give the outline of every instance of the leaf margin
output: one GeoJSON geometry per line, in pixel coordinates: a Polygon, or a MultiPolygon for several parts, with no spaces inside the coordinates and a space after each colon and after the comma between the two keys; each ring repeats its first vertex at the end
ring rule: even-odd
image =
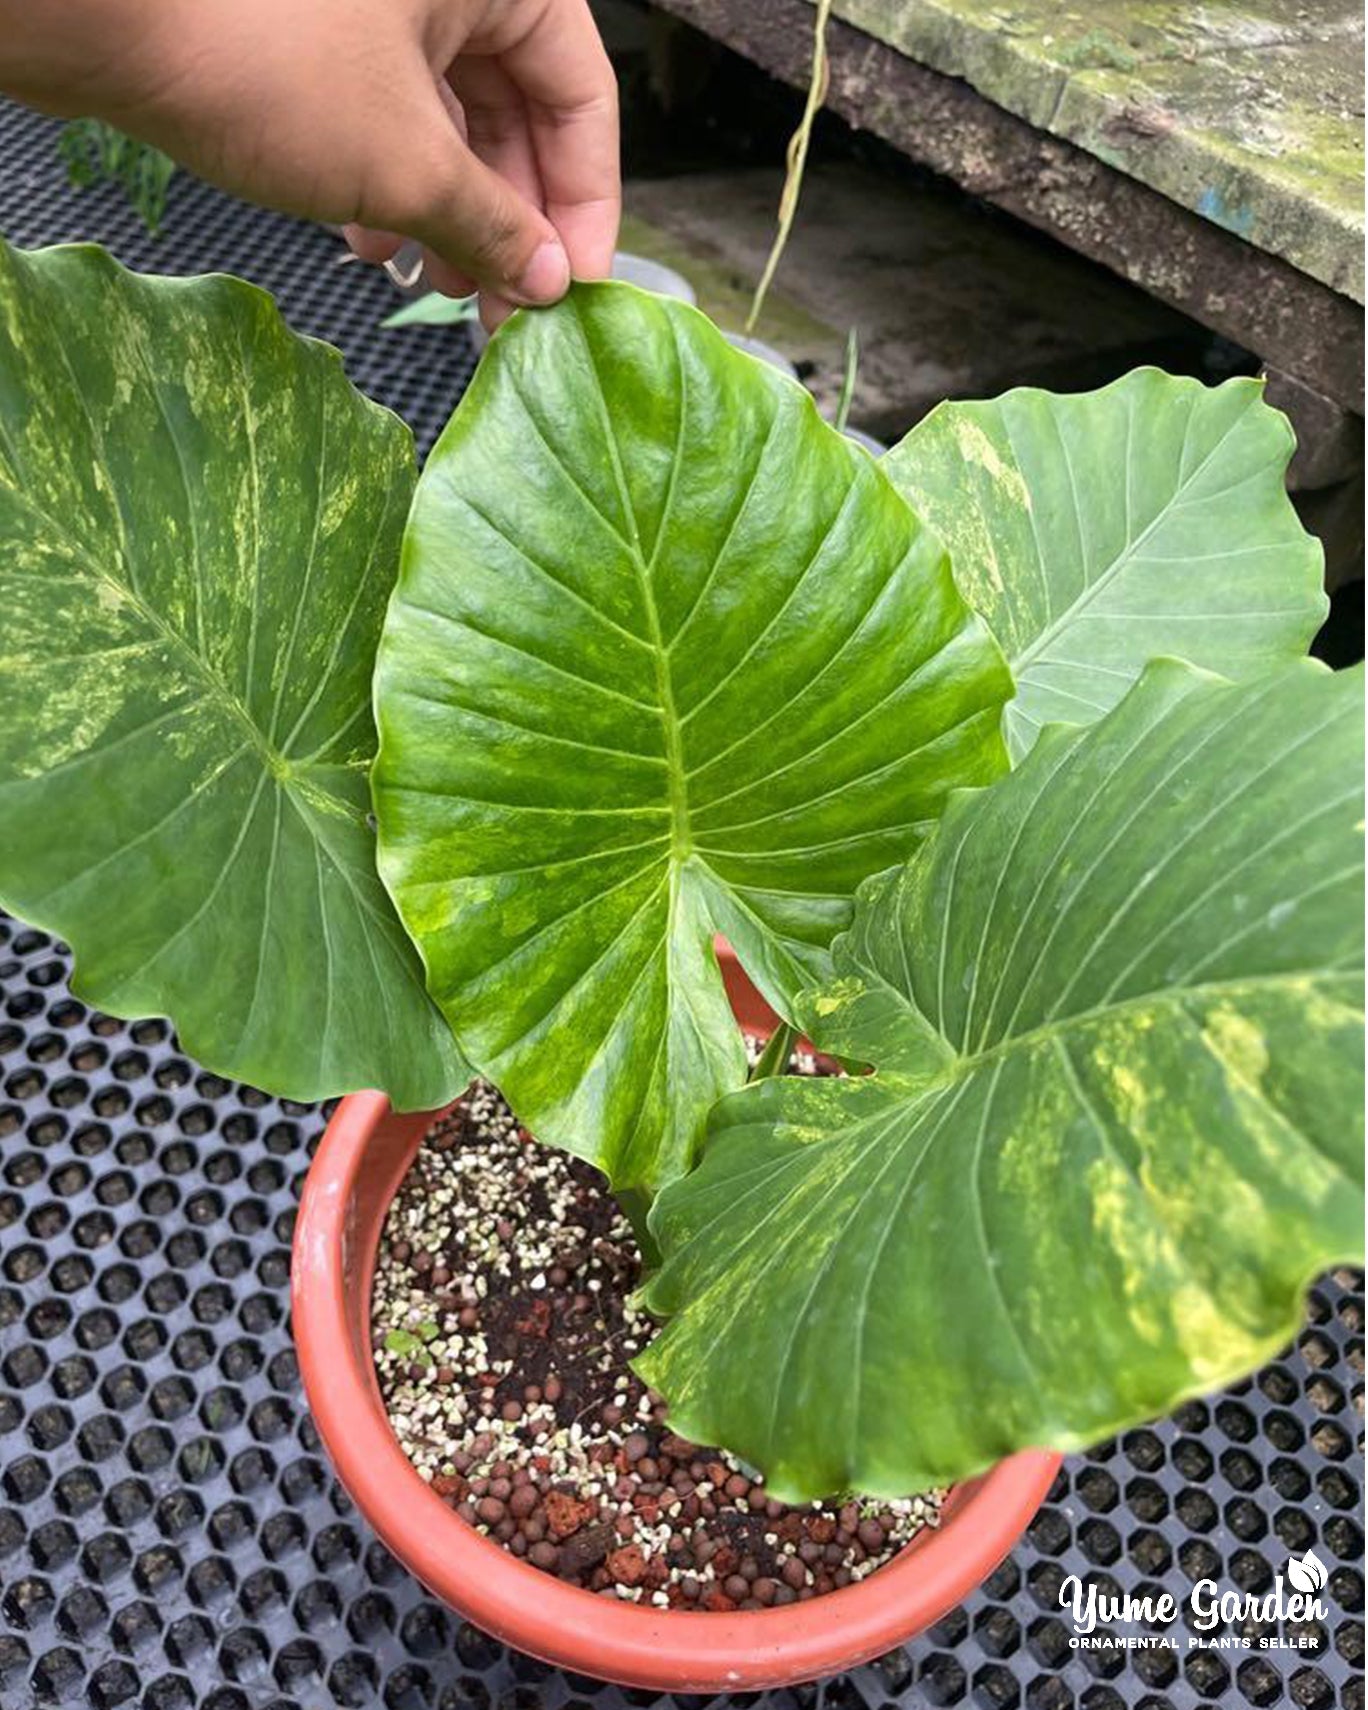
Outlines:
{"type": "MultiPolygon", "coordinates": [[[[976,1477],[1017,1449],[1042,1448],[1066,1454],[1079,1453],[1141,1421],[1133,1405],[1104,1422],[1010,1443],[969,1462],[893,1474],[867,1460],[830,1485],[790,1473],[783,1464],[772,1474],[760,1435],[741,1440],[717,1410],[717,1397],[705,1386],[682,1400],[660,1351],[678,1317],[732,1278],[730,1266],[713,1266],[714,1279],[693,1288],[688,1273],[689,1249],[699,1232],[686,1230],[679,1242],[669,1225],[676,1200],[700,1188],[717,1196],[747,1171],[706,1178],[730,1144],[738,1160],[755,1159],[751,1174],[769,1172],[803,1157],[808,1146],[844,1144],[839,1129],[822,1126],[821,1105],[829,1101],[839,1110],[840,1089],[869,1108],[845,1124],[855,1128],[910,1096],[899,1076],[881,1085],[877,1068],[865,1078],[833,1081],[767,1080],[749,1085],[714,1106],[702,1159],[691,1175],[667,1186],[651,1211],[650,1230],[665,1259],[637,1290],[635,1304],[664,1323],[653,1340],[630,1364],[640,1379],[666,1396],[673,1429],[690,1440],[725,1442],[744,1458],[766,1470],[768,1487],[783,1501],[798,1502],[848,1491],[887,1498],[976,1477]],[[819,1119],[810,1125],[802,1120],[804,1098],[816,1108],[819,1119]],[[784,1108],[792,1099],[796,1113],[787,1121],[784,1108]]],[[[1143,1417],[1154,1417],[1238,1381],[1285,1350],[1305,1324],[1305,1293],[1326,1268],[1363,1262],[1362,1235],[1358,1244],[1320,1254],[1301,1269],[1277,1316],[1247,1354],[1231,1354],[1226,1365],[1207,1368],[1181,1389],[1166,1389],[1143,1417]]],[[[862,922],[857,921],[834,945],[839,970],[835,985],[804,993],[801,1020],[817,1048],[870,1061],[873,1041],[885,1022],[874,991],[840,994],[864,1009],[864,1021],[853,1030],[827,1031],[841,1007],[829,1001],[842,985],[840,970],[862,922]]],[[[938,1035],[912,1046],[909,1071],[913,1095],[922,1076],[920,1103],[951,1095],[956,1084],[964,1085],[978,1058],[956,1059],[953,1044],[938,1035]]],[[[937,840],[954,832],[953,819],[972,816],[980,800],[1016,782],[1016,771],[995,785],[956,792],[934,835],[903,867],[870,876],[859,889],[866,908],[922,861],[930,865],[937,840]]],[[[1195,685],[1254,688],[1258,679],[1237,684],[1181,659],[1153,660],[1136,684],[1167,674],[1195,685]]],[[[1066,758],[1094,728],[1057,723],[1044,728],[1026,763],[1039,767],[1053,748],[1066,758]]],[[[1364,666],[1334,673],[1316,660],[1291,660],[1268,675],[1357,679],[1362,700],[1364,666]]],[[[1362,1198],[1362,1180],[1349,1184],[1362,1198]]]]}

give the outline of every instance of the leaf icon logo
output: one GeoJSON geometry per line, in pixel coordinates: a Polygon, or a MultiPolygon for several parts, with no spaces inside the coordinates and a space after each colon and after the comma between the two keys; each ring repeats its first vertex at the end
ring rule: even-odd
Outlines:
{"type": "Polygon", "coordinates": [[[1289,1558],[1286,1569],[1288,1580],[1297,1591],[1313,1596],[1325,1586],[1328,1576],[1327,1569],[1311,1549],[1299,1561],[1296,1557],[1289,1558]]]}

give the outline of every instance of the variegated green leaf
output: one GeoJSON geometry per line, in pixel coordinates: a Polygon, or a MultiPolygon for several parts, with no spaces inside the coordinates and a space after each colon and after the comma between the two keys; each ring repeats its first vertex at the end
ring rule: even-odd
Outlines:
{"type": "Polygon", "coordinates": [[[738,1451],[787,1499],[849,1488],[892,1495],[958,1479],[1028,1444],[1074,1449],[1243,1375],[1295,1333],[1309,1277],[1362,1254],[1363,677],[1302,662],[1237,687],[1172,661],[1155,664],[1110,715],[1083,733],[1053,726],[1009,780],[956,800],[918,856],[863,888],[854,929],[835,946],[839,977],[805,1007],[817,1043],[878,1065],[871,1077],[766,1080],[721,1104],[700,1168],[662,1194],[651,1218],[665,1261],[644,1292],[648,1308],[673,1318],[636,1366],[668,1398],[676,1430],[738,1451]]]}
{"type": "Polygon", "coordinates": [[[1091,722],[1115,704],[1151,657],[1174,655],[1237,679],[1304,653],[1325,614],[1320,545],[1302,529],[1285,490],[1284,473],[1295,442],[1285,417],[1262,402],[1261,382],[1236,378],[1216,388],[1142,368],[1093,393],[1064,396],[1025,387],[988,402],[948,402],[931,411],[882,461],[887,474],[947,544],[961,590],[987,620],[1008,656],[1019,687],[1005,717],[1009,747],[1018,761],[1046,721],[1091,722]]]}
{"type": "Polygon", "coordinates": [[[405,428],[350,387],[335,350],[291,335],[266,294],[231,278],[141,279],[90,246],[25,253],[0,246],[0,707],[0,903],[72,943],[77,993],[112,1014],[168,1014],[188,1052],[212,1068],[300,1100],[376,1085],[407,1107],[438,1104],[461,1089],[467,1074],[447,1027],[424,991],[420,964],[375,873],[366,770],[375,745],[369,693],[374,650],[413,481],[411,444],[405,428]]]}
{"type": "Polygon", "coordinates": [[[382,873],[427,963],[430,985],[470,1056],[538,1136],[594,1159],[620,1187],[652,1185],[688,1167],[711,1102],[744,1079],[744,1056],[711,949],[720,930],[779,1009],[821,971],[859,880],[901,858],[937,816],[951,788],[990,780],[1006,766],[998,722],[1010,685],[998,650],[956,593],[945,556],[868,456],[821,422],[807,393],[768,366],[734,350],[696,310],[620,285],[580,286],[556,309],[514,317],[497,336],[421,478],[376,673],[381,746],[375,779],[382,873]]]}

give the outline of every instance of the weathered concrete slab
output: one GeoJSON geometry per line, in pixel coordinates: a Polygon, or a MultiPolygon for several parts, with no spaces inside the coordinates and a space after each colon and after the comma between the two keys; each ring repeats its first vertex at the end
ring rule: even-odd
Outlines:
{"type": "Polygon", "coordinates": [[[1053,0],[835,0],[835,15],[920,63],[964,80],[981,94],[1051,135],[1065,138],[1216,225],[1335,289],[1363,302],[1363,8],[1349,0],[1207,0],[1096,0],[1064,6],[1053,0]]]}
{"type": "MultiPolygon", "coordinates": [[[[1138,362],[1191,353],[1191,322],[1100,269],[936,183],[912,184],[849,163],[809,169],[791,240],[756,332],[796,363],[827,414],[840,393],[848,328],[857,328],[861,356],[851,421],[884,439],[897,437],[945,397],[990,396],[1022,382],[1072,389],[1100,384],[1138,362]]],[[[725,329],[740,331],[771,241],[782,178],[780,171],[756,170],[627,182],[622,246],[673,265],[689,279],[703,308],[725,329]]]]}
{"type": "MultiPolygon", "coordinates": [[[[1075,143],[1050,134],[975,90],[966,79],[937,70],[835,17],[828,32],[830,80],[826,104],[856,128],[867,129],[982,199],[1033,225],[1255,353],[1344,408],[1361,413],[1364,381],[1364,314],[1355,299],[1176,201],[1075,143]]],[[[653,0],[654,4],[798,87],[806,87],[810,76],[812,0],[653,0]]]]}

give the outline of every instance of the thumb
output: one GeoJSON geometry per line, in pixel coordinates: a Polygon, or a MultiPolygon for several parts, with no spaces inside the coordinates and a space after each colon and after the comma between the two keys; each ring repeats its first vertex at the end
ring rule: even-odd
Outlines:
{"type": "Polygon", "coordinates": [[[420,121],[395,133],[395,160],[373,174],[378,193],[364,215],[365,224],[412,236],[482,289],[518,304],[545,304],[558,300],[568,288],[571,274],[567,255],[551,222],[506,180],[474,155],[452,122],[434,86],[428,84],[420,121]]]}

